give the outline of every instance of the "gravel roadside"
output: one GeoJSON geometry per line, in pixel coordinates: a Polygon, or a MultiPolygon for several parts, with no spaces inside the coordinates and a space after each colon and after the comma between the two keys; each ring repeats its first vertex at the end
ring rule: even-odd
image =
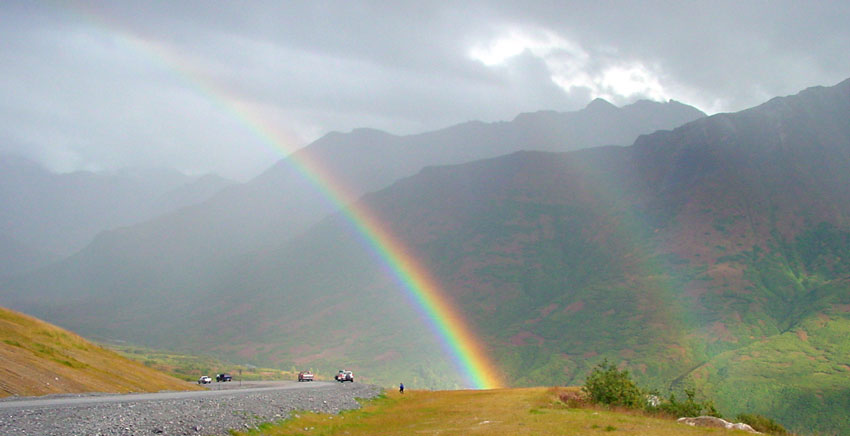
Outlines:
{"type": "Polygon", "coordinates": [[[338,384],[334,383],[308,389],[274,390],[259,392],[242,392],[235,390],[228,394],[211,397],[184,399],[150,400],[107,403],[90,403],[52,408],[26,408],[0,411],[0,435],[102,435],[107,436],[152,435],[227,435],[229,429],[244,430],[253,428],[262,423],[286,419],[293,411],[304,410],[334,414],[344,410],[360,408],[356,398],[371,398],[381,393],[382,389],[376,386],[361,384],[338,384]]]}

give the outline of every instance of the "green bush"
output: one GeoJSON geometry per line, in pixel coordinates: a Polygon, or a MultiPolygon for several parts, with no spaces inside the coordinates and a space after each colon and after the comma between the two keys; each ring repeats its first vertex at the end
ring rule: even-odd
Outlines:
{"type": "Polygon", "coordinates": [[[669,400],[660,404],[654,408],[650,408],[650,410],[656,410],[678,417],[687,417],[708,416],[721,417],[711,401],[701,402],[695,401],[695,392],[689,389],[685,389],[685,394],[687,398],[684,402],[677,401],[675,395],[671,394],[669,400]]]}
{"type": "Polygon", "coordinates": [[[610,363],[605,359],[593,369],[587,378],[582,389],[592,402],[603,404],[630,407],[643,407],[644,392],[632,381],[627,370],[618,370],[614,364],[610,363]]]}
{"type": "Polygon", "coordinates": [[[736,418],[737,421],[742,422],[751,426],[755,430],[763,433],[767,433],[773,435],[784,435],[788,434],[786,428],[767,417],[755,414],[739,414],[736,418]]]}
{"type": "Polygon", "coordinates": [[[618,370],[616,366],[605,359],[592,370],[581,390],[591,402],[595,403],[645,409],[650,412],[659,412],[678,417],[714,416],[718,418],[722,417],[711,401],[700,402],[695,400],[695,390],[685,389],[686,401],[678,401],[675,394],[671,394],[668,401],[659,404],[651,399],[657,400],[659,394],[655,391],[646,392],[635,384],[626,370],[618,370]]]}

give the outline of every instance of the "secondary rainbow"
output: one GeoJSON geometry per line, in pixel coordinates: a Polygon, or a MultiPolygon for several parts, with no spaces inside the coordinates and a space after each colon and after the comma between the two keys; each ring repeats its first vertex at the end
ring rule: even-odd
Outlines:
{"type": "Polygon", "coordinates": [[[361,205],[350,200],[357,198],[306,153],[296,153],[285,133],[276,130],[229,93],[175,54],[169,52],[167,47],[129,32],[100,13],[89,9],[80,12],[98,28],[107,30],[122,43],[180,77],[181,81],[223,111],[237,120],[266,145],[283,155],[288,163],[309,181],[344,214],[366,246],[375,253],[393,275],[400,288],[426,318],[432,331],[468,386],[477,389],[489,389],[501,386],[499,372],[483,348],[479,339],[471,332],[462,316],[436,282],[415,258],[401,240],[387,230],[378,217],[361,205]]]}

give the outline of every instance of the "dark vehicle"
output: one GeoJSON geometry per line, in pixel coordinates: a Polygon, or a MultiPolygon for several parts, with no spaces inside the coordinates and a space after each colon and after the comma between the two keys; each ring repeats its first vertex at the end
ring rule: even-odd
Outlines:
{"type": "Polygon", "coordinates": [[[314,376],[312,372],[310,371],[300,371],[298,375],[298,381],[301,382],[313,381],[314,380],[314,376]]]}
{"type": "Polygon", "coordinates": [[[344,370],[340,370],[336,376],[335,375],[335,380],[336,380],[342,383],[342,382],[349,381],[353,383],[354,381],[354,377],[352,371],[344,370]]]}
{"type": "Polygon", "coordinates": [[[227,382],[232,381],[232,376],[229,374],[225,373],[221,373],[216,375],[216,381],[219,382],[227,382]]]}

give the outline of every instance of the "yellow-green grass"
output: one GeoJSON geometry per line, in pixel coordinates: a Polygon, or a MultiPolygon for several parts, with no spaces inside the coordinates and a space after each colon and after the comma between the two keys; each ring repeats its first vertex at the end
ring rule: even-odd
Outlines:
{"type": "Polygon", "coordinates": [[[197,386],[159,372],[96,345],[75,334],[32,317],[0,307],[0,397],[13,395],[28,396],[63,393],[106,392],[114,393],[137,392],[154,392],[164,390],[181,390],[200,389],[197,386]]]}
{"type": "Polygon", "coordinates": [[[667,419],[624,411],[614,411],[591,407],[571,408],[559,400],[560,394],[572,388],[523,388],[519,389],[437,391],[407,391],[403,394],[390,392],[377,399],[366,402],[361,409],[336,415],[303,413],[281,423],[264,425],[260,429],[246,433],[234,433],[240,435],[444,435],[601,435],[618,434],[641,435],[717,435],[750,434],[745,432],[715,428],[692,427],[667,419]]]}

